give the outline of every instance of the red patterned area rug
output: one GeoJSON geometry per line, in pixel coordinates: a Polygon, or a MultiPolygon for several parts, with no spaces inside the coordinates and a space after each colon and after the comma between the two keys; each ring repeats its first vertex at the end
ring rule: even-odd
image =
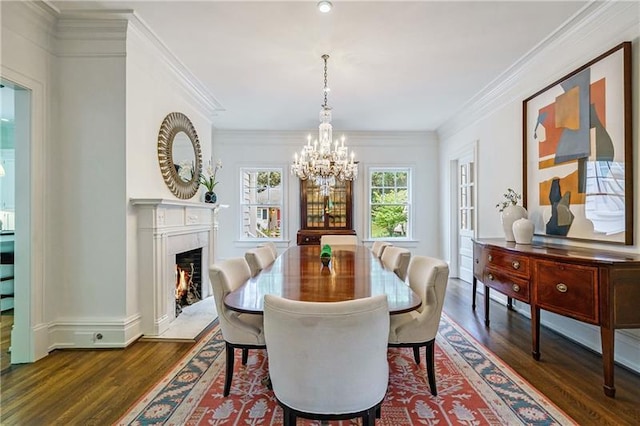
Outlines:
{"type": "MultiPolygon", "coordinates": [[[[382,418],[376,421],[377,425],[393,426],[406,425],[575,425],[576,423],[454,322],[443,314],[436,342],[436,373],[438,397],[431,396],[424,365],[424,352],[420,366],[415,364],[411,349],[395,348],[389,350],[390,380],[388,391],[382,407],[382,418]]],[[[275,400],[273,393],[262,384],[268,368],[265,350],[250,350],[247,366],[241,366],[240,351],[236,351],[236,359],[231,394],[226,398],[222,396],[224,380],[224,343],[218,324],[209,335],[200,340],[183,360],[143,397],[118,421],[117,425],[282,425],[282,411],[275,400]]],[[[333,425],[358,425],[359,419],[330,423],[333,425]]],[[[297,425],[319,425],[315,422],[299,419],[297,425]]]]}

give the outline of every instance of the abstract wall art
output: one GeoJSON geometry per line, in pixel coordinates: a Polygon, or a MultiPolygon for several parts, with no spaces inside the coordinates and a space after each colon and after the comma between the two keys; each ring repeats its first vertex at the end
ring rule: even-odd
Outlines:
{"type": "Polygon", "coordinates": [[[623,42],[523,101],[523,201],[535,226],[535,235],[633,245],[633,192],[631,102],[631,42],[623,42]]]}

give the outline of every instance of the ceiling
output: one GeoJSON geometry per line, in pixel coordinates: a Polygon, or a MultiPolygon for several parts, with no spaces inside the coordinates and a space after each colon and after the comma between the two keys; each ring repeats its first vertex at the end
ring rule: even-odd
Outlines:
{"type": "Polygon", "coordinates": [[[200,81],[222,107],[213,120],[214,128],[240,130],[299,130],[317,127],[319,110],[323,100],[323,53],[329,54],[328,67],[329,104],[333,109],[333,125],[335,130],[392,131],[414,131],[435,130],[477,94],[552,33],[588,2],[581,1],[441,1],[333,1],[334,9],[326,15],[318,12],[315,1],[279,1],[209,1],[92,1],[88,2],[54,1],[49,3],[60,10],[96,8],[132,9],[200,81]]]}

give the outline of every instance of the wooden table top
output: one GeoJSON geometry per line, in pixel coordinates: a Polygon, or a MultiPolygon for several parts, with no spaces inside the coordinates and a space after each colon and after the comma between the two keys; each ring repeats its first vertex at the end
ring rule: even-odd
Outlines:
{"type": "Polygon", "coordinates": [[[241,312],[259,314],[263,314],[263,300],[265,294],[273,294],[292,300],[319,302],[332,302],[358,299],[381,294],[387,294],[390,314],[397,314],[411,311],[419,307],[421,303],[420,297],[391,271],[384,269],[378,258],[364,245],[356,246],[333,246],[331,262],[328,267],[323,267],[320,258],[320,246],[295,246],[290,248],[277,258],[275,262],[256,276],[225,297],[224,304],[230,309],[241,312]]]}

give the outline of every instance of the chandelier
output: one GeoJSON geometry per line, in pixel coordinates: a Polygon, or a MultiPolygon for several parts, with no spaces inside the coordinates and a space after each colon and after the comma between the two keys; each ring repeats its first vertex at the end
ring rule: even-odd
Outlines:
{"type": "Polygon", "coordinates": [[[291,172],[303,180],[311,179],[320,189],[320,193],[325,196],[330,194],[331,188],[335,186],[336,180],[343,181],[351,181],[357,179],[358,165],[354,161],[354,152],[348,153],[348,148],[344,146],[345,139],[344,135],[338,140],[332,141],[331,108],[327,104],[327,95],[329,91],[327,84],[327,60],[330,56],[325,54],[321,56],[324,61],[324,103],[320,112],[319,138],[311,143],[311,134],[307,138],[307,143],[299,153],[295,152],[294,161],[291,167],[291,172]]]}

